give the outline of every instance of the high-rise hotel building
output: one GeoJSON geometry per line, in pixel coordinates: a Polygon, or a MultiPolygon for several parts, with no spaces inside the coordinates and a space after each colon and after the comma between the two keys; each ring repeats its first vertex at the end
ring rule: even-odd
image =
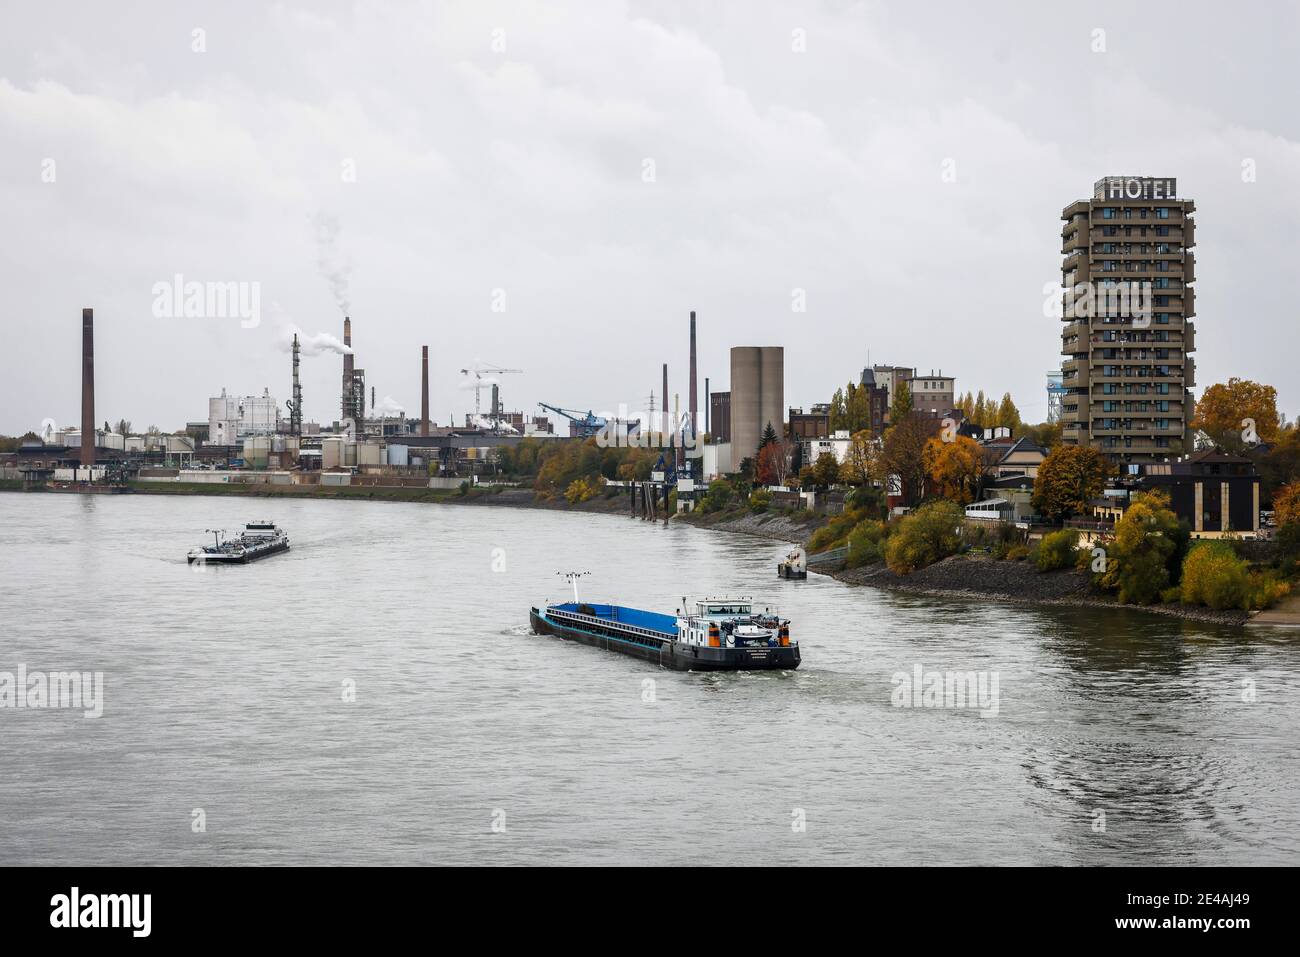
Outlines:
{"type": "Polygon", "coordinates": [[[1062,442],[1097,447],[1120,463],[1157,461],[1191,451],[1189,423],[1193,415],[1194,351],[1194,202],[1178,198],[1175,179],[1116,176],[1097,181],[1092,199],[1078,200],[1064,209],[1062,236],[1064,304],[1062,339],[1062,442]]]}

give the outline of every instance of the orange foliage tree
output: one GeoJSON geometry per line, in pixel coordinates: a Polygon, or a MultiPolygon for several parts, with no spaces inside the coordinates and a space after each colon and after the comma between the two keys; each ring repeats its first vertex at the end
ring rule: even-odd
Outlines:
{"type": "Polygon", "coordinates": [[[1216,384],[1207,388],[1196,405],[1193,427],[1202,431],[1221,447],[1236,451],[1258,442],[1270,443],[1276,440],[1278,433],[1277,393],[1274,387],[1243,379],[1230,378],[1227,384],[1216,384]]]}
{"type": "Polygon", "coordinates": [[[951,441],[945,441],[939,436],[933,437],[926,443],[923,454],[928,488],[943,497],[963,505],[973,502],[978,495],[984,470],[982,451],[978,443],[967,437],[958,435],[951,441]]]}

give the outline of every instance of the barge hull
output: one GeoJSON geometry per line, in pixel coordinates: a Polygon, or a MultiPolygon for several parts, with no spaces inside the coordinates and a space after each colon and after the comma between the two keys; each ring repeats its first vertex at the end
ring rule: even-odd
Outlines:
{"type": "Polygon", "coordinates": [[[198,557],[189,556],[188,563],[202,562],[203,564],[216,565],[247,564],[272,555],[289,550],[290,546],[286,541],[258,551],[252,554],[246,553],[239,557],[227,557],[218,555],[198,557]]]}
{"type": "Polygon", "coordinates": [[[720,648],[685,646],[666,636],[658,646],[603,635],[550,620],[533,607],[530,611],[530,623],[534,634],[547,634],[599,648],[632,656],[674,670],[689,671],[792,670],[801,664],[798,646],[755,648],[720,648]]]}

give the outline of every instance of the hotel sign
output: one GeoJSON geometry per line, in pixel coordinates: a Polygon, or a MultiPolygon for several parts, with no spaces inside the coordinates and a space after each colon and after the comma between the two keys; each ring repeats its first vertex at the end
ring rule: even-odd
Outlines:
{"type": "Polygon", "coordinates": [[[1177,178],[1149,177],[1134,177],[1114,176],[1101,179],[1095,186],[1095,199],[1110,200],[1171,200],[1177,197],[1177,178]]]}

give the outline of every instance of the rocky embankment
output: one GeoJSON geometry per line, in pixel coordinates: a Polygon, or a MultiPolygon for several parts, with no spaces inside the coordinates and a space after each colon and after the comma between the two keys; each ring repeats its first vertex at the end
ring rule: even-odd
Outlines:
{"type": "Polygon", "coordinates": [[[1241,625],[1249,619],[1249,613],[1238,610],[1216,610],[1204,607],[1164,604],[1144,606],[1121,605],[1113,596],[1098,593],[1093,587],[1086,572],[1073,569],[1043,572],[1027,561],[996,560],[990,557],[953,556],[905,576],[894,573],[881,564],[832,572],[830,576],[850,584],[871,585],[901,592],[936,597],[1001,601],[1013,603],[1130,609],[1189,620],[1228,625],[1241,625]]]}
{"type": "Polygon", "coordinates": [[[803,544],[822,523],[822,516],[793,517],[778,513],[709,514],[696,512],[679,514],[674,520],[705,528],[754,536],[771,540],[803,544]]]}

